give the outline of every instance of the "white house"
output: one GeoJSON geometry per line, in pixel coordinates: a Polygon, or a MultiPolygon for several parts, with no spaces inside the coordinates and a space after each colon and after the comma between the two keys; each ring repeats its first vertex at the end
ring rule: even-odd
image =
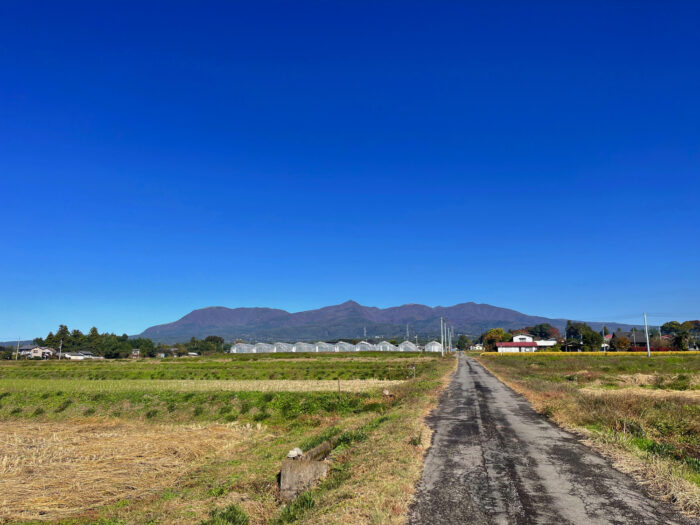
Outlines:
{"type": "Polygon", "coordinates": [[[533,352],[540,348],[546,349],[554,346],[557,344],[557,340],[553,338],[541,340],[535,340],[531,334],[521,333],[514,335],[512,342],[497,343],[498,353],[523,352],[533,352]]]}
{"type": "Polygon", "coordinates": [[[478,343],[470,346],[470,350],[474,350],[483,351],[484,349],[484,345],[480,343],[478,343]]]}
{"type": "Polygon", "coordinates": [[[443,350],[443,345],[436,341],[431,341],[425,345],[425,351],[428,352],[442,352],[443,350]]]}

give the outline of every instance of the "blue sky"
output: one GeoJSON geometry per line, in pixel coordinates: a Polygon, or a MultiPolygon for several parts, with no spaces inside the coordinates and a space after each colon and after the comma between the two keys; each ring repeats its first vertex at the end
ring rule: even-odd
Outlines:
{"type": "Polygon", "coordinates": [[[72,328],[134,333],[208,305],[278,307],[296,311],[354,299],[366,305],[390,306],[414,301],[436,306],[475,300],[551,317],[637,322],[645,309],[654,320],[700,318],[700,67],[700,3],[608,2],[282,2],[87,2],[37,3],[22,0],[0,3],[0,179],[3,255],[0,260],[0,340],[43,335],[62,322],[72,328]]]}

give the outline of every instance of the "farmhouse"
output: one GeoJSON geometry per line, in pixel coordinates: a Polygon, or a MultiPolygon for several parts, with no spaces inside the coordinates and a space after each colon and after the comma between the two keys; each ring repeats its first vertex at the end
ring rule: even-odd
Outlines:
{"type": "Polygon", "coordinates": [[[530,341],[523,341],[501,342],[496,343],[497,348],[499,353],[508,353],[531,352],[535,352],[537,349],[537,343],[530,338],[530,341]]]}
{"type": "Polygon", "coordinates": [[[79,360],[100,359],[104,358],[101,356],[96,356],[90,351],[78,351],[76,352],[69,352],[62,354],[63,358],[70,360],[79,360]]]}
{"type": "Polygon", "coordinates": [[[35,347],[30,350],[28,357],[31,359],[48,359],[54,356],[56,352],[53,348],[45,347],[35,347]]]}
{"type": "Polygon", "coordinates": [[[540,348],[545,350],[554,346],[559,342],[554,338],[539,340],[535,340],[532,335],[525,333],[519,333],[513,336],[513,340],[510,342],[502,342],[496,343],[497,348],[499,353],[533,352],[540,348]]]}

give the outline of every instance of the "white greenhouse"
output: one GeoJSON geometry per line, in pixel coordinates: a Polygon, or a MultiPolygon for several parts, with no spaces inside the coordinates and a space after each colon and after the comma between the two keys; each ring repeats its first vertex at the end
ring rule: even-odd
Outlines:
{"type": "Polygon", "coordinates": [[[404,342],[400,343],[398,347],[399,351],[404,352],[416,352],[418,351],[418,347],[413,343],[409,341],[402,341],[404,342]]]}
{"type": "Polygon", "coordinates": [[[292,352],[293,350],[293,345],[288,343],[280,342],[278,342],[274,344],[275,352],[292,352]]]}
{"type": "Polygon", "coordinates": [[[255,346],[250,344],[244,343],[235,343],[231,348],[231,353],[255,353],[255,346]]]}
{"type": "Polygon", "coordinates": [[[440,352],[444,351],[442,346],[439,342],[435,341],[431,341],[425,345],[425,351],[428,352],[440,352]]]}
{"type": "Polygon", "coordinates": [[[352,352],[356,351],[356,349],[355,345],[353,345],[347,342],[341,341],[339,341],[336,345],[337,351],[342,352],[352,352]]]}
{"type": "Polygon", "coordinates": [[[391,343],[387,341],[383,341],[377,344],[377,349],[380,351],[397,351],[397,347],[391,343]]]}
{"type": "Polygon", "coordinates": [[[315,351],[318,352],[334,352],[335,350],[335,346],[325,342],[319,342],[315,343],[315,351]]]}
{"type": "Polygon", "coordinates": [[[295,352],[315,352],[315,346],[311,344],[302,342],[297,342],[294,346],[292,351],[295,352]]]}
{"type": "Polygon", "coordinates": [[[275,348],[273,345],[265,343],[259,343],[255,344],[255,353],[271,353],[275,352],[275,348]]]}
{"type": "Polygon", "coordinates": [[[373,351],[375,350],[375,346],[365,341],[361,341],[355,345],[356,350],[359,351],[373,351]]]}

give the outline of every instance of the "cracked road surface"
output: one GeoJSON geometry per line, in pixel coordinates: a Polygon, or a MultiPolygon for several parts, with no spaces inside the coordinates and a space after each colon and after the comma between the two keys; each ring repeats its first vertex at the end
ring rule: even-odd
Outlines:
{"type": "Polygon", "coordinates": [[[627,524],[696,524],[700,522],[680,516],[669,505],[651,499],[642,487],[628,476],[615,470],[607,460],[581,443],[575,436],[561,429],[534,411],[526,400],[512,391],[472,359],[460,354],[458,368],[438,407],[428,419],[435,432],[409,519],[410,524],[627,524]]]}

